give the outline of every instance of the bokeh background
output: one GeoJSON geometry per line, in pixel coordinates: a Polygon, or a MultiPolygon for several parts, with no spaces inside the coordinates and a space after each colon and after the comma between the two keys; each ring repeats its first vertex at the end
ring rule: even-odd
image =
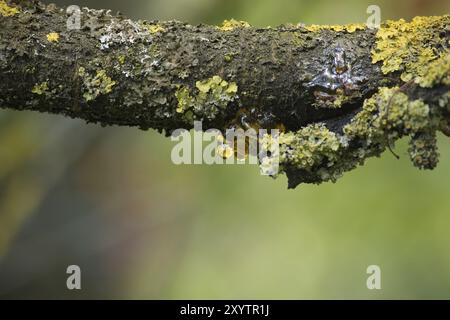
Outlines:
{"type": "MultiPolygon", "coordinates": [[[[169,158],[173,142],[152,131],[145,132],[130,128],[102,128],[57,116],[0,110],[0,298],[55,298],[70,299],[93,298],[160,299],[307,299],[366,298],[371,299],[450,298],[450,143],[440,135],[441,164],[433,172],[421,172],[412,167],[406,154],[407,144],[404,140],[395,147],[402,159],[396,160],[389,152],[345,176],[335,184],[305,185],[295,190],[287,190],[285,176],[275,180],[260,176],[256,166],[174,166],[169,158]],[[72,264],[80,265],[82,272],[82,291],[66,290],[66,267],[72,264]],[[369,291],[366,287],[366,267],[373,264],[380,265],[382,272],[382,290],[369,291]]],[[[134,19],[174,19],[196,23],[218,24],[229,18],[242,19],[258,26],[276,25],[288,22],[327,23],[366,22],[366,9],[369,4],[379,4],[383,20],[448,13],[450,0],[380,1],[325,1],[265,0],[253,1],[219,0],[61,1],[59,5],[78,5],[118,10],[134,19]]]]}

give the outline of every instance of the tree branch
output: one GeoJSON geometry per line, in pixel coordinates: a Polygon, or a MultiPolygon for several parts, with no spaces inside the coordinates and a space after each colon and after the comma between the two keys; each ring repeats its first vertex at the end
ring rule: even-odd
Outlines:
{"type": "Polygon", "coordinates": [[[222,130],[235,126],[259,128],[281,128],[280,153],[281,169],[288,175],[290,188],[302,183],[318,183],[337,179],[343,172],[354,168],[368,157],[379,155],[401,137],[407,135],[412,137],[410,154],[414,164],[421,168],[433,168],[437,161],[435,134],[438,130],[446,131],[449,121],[450,54],[450,16],[415,18],[412,22],[390,21],[383,24],[379,30],[372,30],[361,24],[338,26],[321,26],[285,25],[274,28],[254,28],[244,22],[226,21],[222,26],[192,25],[179,22],[133,21],[103,10],[81,9],[81,29],[69,30],[66,24],[76,17],[53,5],[47,6],[37,1],[0,1],[0,107],[54,113],[107,125],[136,126],[144,130],[151,128],[169,133],[178,128],[192,129],[194,120],[203,121],[203,129],[214,128],[222,130]]]}

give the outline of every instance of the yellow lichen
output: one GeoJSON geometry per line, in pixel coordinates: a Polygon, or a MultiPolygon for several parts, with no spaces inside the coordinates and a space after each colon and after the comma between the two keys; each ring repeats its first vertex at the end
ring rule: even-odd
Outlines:
{"type": "Polygon", "coordinates": [[[333,101],[332,106],[334,108],[341,108],[344,102],[346,102],[348,100],[346,96],[342,95],[337,95],[335,100],[333,101]]]}
{"type": "Polygon", "coordinates": [[[90,76],[86,71],[84,67],[80,67],[78,71],[78,75],[83,78],[83,83],[86,90],[83,95],[84,99],[87,101],[91,101],[97,98],[98,96],[110,93],[112,92],[112,88],[116,85],[116,82],[114,81],[107,75],[105,70],[97,70],[95,77],[90,76]]]}
{"type": "Polygon", "coordinates": [[[57,42],[59,41],[59,37],[60,37],[58,33],[54,32],[47,34],[46,37],[48,42],[57,42]]]}
{"type": "Polygon", "coordinates": [[[178,113],[182,113],[190,118],[193,113],[200,118],[205,117],[212,120],[218,113],[228,105],[228,103],[234,101],[237,97],[238,87],[235,82],[228,82],[217,75],[205,80],[197,81],[195,86],[198,92],[191,93],[191,90],[185,86],[180,86],[175,93],[178,103],[176,111],[178,113]]]}
{"type": "Polygon", "coordinates": [[[230,19],[232,20],[224,20],[221,26],[217,27],[221,30],[224,31],[231,31],[237,28],[246,28],[250,27],[250,24],[248,22],[242,21],[238,21],[234,19],[230,19]]]}
{"type": "Polygon", "coordinates": [[[164,32],[166,31],[164,27],[158,24],[150,24],[145,26],[147,29],[151,34],[155,34],[160,32],[164,32]]]}
{"type": "Polygon", "coordinates": [[[437,84],[450,85],[450,50],[447,50],[441,54],[439,58],[435,60],[423,67],[423,71],[421,75],[414,81],[422,87],[427,87],[429,88],[437,84]]]}
{"type": "Polygon", "coordinates": [[[13,16],[19,13],[20,11],[20,9],[16,7],[12,7],[7,4],[4,0],[0,0],[0,15],[7,17],[13,16]]]}
{"type": "Polygon", "coordinates": [[[366,25],[361,23],[357,23],[355,24],[335,25],[316,25],[316,24],[305,26],[305,29],[312,32],[316,32],[324,30],[331,30],[337,32],[344,32],[352,33],[358,30],[364,30],[366,27],[366,25]]]}
{"type": "Polygon", "coordinates": [[[43,83],[36,84],[32,89],[31,92],[38,95],[41,95],[48,91],[49,87],[47,82],[43,82],[43,83]]]}
{"type": "Polygon", "coordinates": [[[231,54],[226,54],[224,57],[225,62],[231,62],[233,59],[233,55],[231,54]]]}
{"type": "Polygon", "coordinates": [[[417,77],[424,76],[429,63],[437,58],[439,53],[438,49],[446,46],[447,38],[441,38],[438,31],[446,28],[450,15],[444,16],[416,17],[410,23],[402,19],[397,21],[388,21],[381,26],[376,35],[376,46],[372,51],[372,63],[382,62],[381,70],[385,74],[396,71],[402,71],[401,79],[405,81],[408,81],[417,77]]]}
{"type": "Polygon", "coordinates": [[[434,51],[430,48],[424,48],[419,54],[416,60],[412,61],[412,60],[404,63],[406,71],[401,74],[401,79],[406,82],[410,81],[415,77],[425,75],[425,71],[432,60],[433,61],[436,57],[434,51]]]}
{"type": "Polygon", "coordinates": [[[223,144],[219,144],[216,149],[216,154],[220,157],[224,159],[228,159],[232,157],[234,153],[234,149],[229,145],[225,143],[221,143],[223,144]]]}
{"type": "Polygon", "coordinates": [[[227,93],[225,94],[233,95],[237,93],[238,88],[236,83],[234,82],[229,83],[225,80],[224,80],[219,76],[216,75],[209,79],[201,81],[197,81],[196,84],[196,88],[200,91],[200,95],[205,94],[216,91],[217,93],[222,92],[227,93]]]}
{"type": "Polygon", "coordinates": [[[188,110],[195,101],[196,100],[192,97],[191,97],[189,89],[185,87],[181,87],[176,91],[175,95],[177,99],[178,103],[176,111],[178,113],[183,113],[188,110]]]}
{"type": "Polygon", "coordinates": [[[97,70],[96,75],[96,76],[94,79],[94,83],[102,87],[104,91],[104,93],[109,93],[112,91],[112,87],[117,83],[108,76],[106,75],[106,71],[104,70],[97,70]]]}
{"type": "Polygon", "coordinates": [[[120,64],[124,64],[126,59],[127,58],[123,55],[120,55],[118,58],[118,60],[120,64]]]}

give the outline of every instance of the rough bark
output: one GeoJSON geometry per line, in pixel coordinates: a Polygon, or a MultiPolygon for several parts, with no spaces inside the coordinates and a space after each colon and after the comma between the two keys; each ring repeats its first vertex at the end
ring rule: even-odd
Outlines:
{"type": "MultiPolygon", "coordinates": [[[[194,120],[203,121],[203,129],[214,128],[222,130],[235,126],[245,125],[256,128],[281,128],[280,151],[281,169],[288,174],[291,188],[302,182],[313,183],[337,179],[343,172],[353,168],[367,157],[380,154],[398,138],[408,135],[413,138],[412,147],[426,135],[429,147],[437,130],[446,130],[449,120],[449,16],[421,18],[409,23],[402,21],[385,23],[380,30],[367,28],[363,25],[325,26],[284,25],[276,28],[254,28],[243,22],[229,21],[218,27],[205,25],[193,26],[182,22],[133,21],[106,11],[83,9],[81,13],[81,30],[68,30],[66,21],[72,17],[62,9],[35,1],[0,1],[0,74],[0,107],[54,113],[107,125],[135,126],[145,130],[151,128],[170,134],[176,128],[192,129],[194,120]],[[427,111],[424,120],[415,114],[427,111]]],[[[415,164],[421,168],[434,168],[437,155],[430,151],[428,158],[415,164]]],[[[423,148],[419,150],[420,158],[425,158],[423,148]]]]}

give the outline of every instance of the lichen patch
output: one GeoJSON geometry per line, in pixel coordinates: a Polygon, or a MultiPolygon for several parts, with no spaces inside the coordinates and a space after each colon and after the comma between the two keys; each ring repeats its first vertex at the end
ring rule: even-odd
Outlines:
{"type": "Polygon", "coordinates": [[[85,90],[83,94],[84,99],[88,102],[94,100],[98,97],[102,95],[108,94],[112,92],[113,88],[117,83],[114,81],[107,75],[105,70],[96,70],[95,77],[89,74],[84,67],[80,67],[78,71],[78,76],[82,78],[84,88],[85,90]]]}
{"type": "Polygon", "coordinates": [[[426,88],[430,88],[436,85],[441,84],[446,85],[450,85],[450,50],[446,50],[435,60],[423,66],[423,71],[421,75],[414,81],[422,87],[426,88]]]}
{"type": "Polygon", "coordinates": [[[435,167],[438,161],[438,155],[435,136],[439,129],[441,116],[438,110],[431,111],[430,107],[420,99],[411,99],[396,87],[391,88],[383,87],[370,98],[366,100],[361,111],[343,128],[343,132],[332,132],[324,124],[318,123],[309,125],[295,132],[281,133],[279,138],[280,148],[280,164],[283,171],[290,172],[290,187],[294,187],[301,182],[320,183],[327,181],[336,181],[346,171],[350,170],[363,163],[366,158],[379,155],[396,140],[405,136],[410,136],[409,156],[413,164],[420,169],[431,169],[435,167]]]}
{"type": "Polygon", "coordinates": [[[185,115],[188,120],[192,118],[207,119],[213,119],[231,103],[237,99],[238,87],[235,82],[228,82],[217,75],[205,80],[197,81],[194,92],[192,92],[187,86],[180,86],[175,93],[178,103],[176,111],[185,115]]]}
{"type": "Polygon", "coordinates": [[[16,7],[9,6],[4,0],[0,0],[0,15],[7,17],[13,16],[19,13],[20,13],[20,9],[16,7]]]}
{"type": "Polygon", "coordinates": [[[244,21],[238,21],[234,19],[229,19],[231,20],[224,20],[221,26],[217,27],[222,31],[231,31],[237,28],[246,28],[250,27],[250,24],[248,22],[244,21]]]}
{"type": "Polygon", "coordinates": [[[365,30],[366,26],[365,24],[359,23],[352,23],[354,24],[334,25],[317,25],[315,24],[304,26],[305,29],[311,32],[317,32],[325,30],[331,30],[337,32],[342,32],[353,33],[358,30],[365,30]]]}
{"type": "Polygon", "coordinates": [[[154,34],[161,33],[166,31],[164,27],[162,25],[158,24],[149,24],[144,26],[146,27],[150,34],[154,34]]]}
{"type": "Polygon", "coordinates": [[[415,17],[410,23],[402,19],[397,21],[387,21],[381,26],[376,35],[376,45],[372,52],[372,63],[382,62],[381,71],[386,74],[396,71],[402,72],[401,78],[405,81],[425,76],[427,67],[431,62],[438,58],[442,49],[447,47],[448,37],[443,37],[440,35],[441,31],[448,30],[450,15],[440,17],[436,16],[424,17],[415,17]]]}
{"type": "Polygon", "coordinates": [[[46,93],[47,92],[49,88],[48,86],[48,82],[37,83],[32,89],[31,92],[38,95],[42,95],[46,93]]]}
{"type": "Polygon", "coordinates": [[[58,42],[60,37],[58,33],[54,32],[47,34],[46,37],[48,42],[58,42]]]}

